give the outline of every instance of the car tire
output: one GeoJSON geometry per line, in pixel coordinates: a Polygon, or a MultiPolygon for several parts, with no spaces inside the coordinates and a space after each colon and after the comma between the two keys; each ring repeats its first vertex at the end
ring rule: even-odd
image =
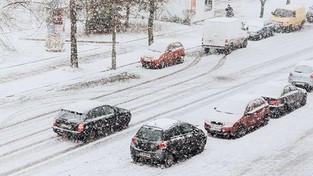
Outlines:
{"type": "Polygon", "coordinates": [[[204,139],[198,144],[196,154],[202,153],[204,150],[207,140],[206,138],[204,139]]]}
{"type": "Polygon", "coordinates": [[[244,125],[240,125],[236,131],[235,133],[235,137],[238,138],[242,137],[243,136],[247,133],[247,130],[245,126],[244,125]]]}
{"type": "Polygon", "coordinates": [[[210,51],[210,48],[205,48],[204,50],[207,55],[210,51]]]}
{"type": "Polygon", "coordinates": [[[307,100],[307,95],[304,95],[300,103],[301,106],[304,106],[306,104],[307,100]]]}
{"type": "Polygon", "coordinates": [[[160,62],[159,69],[165,68],[165,62],[163,60],[160,62]]]}
{"type": "Polygon", "coordinates": [[[164,162],[164,166],[167,168],[171,167],[174,163],[174,159],[173,155],[169,154],[168,154],[165,159],[164,162]]]}
{"type": "Polygon", "coordinates": [[[140,160],[140,158],[136,156],[135,156],[130,157],[132,158],[133,162],[138,163],[140,160]]]}
{"type": "Polygon", "coordinates": [[[242,44],[242,48],[246,48],[248,44],[248,40],[246,39],[245,39],[242,44]]]}
{"type": "Polygon", "coordinates": [[[96,137],[97,132],[94,130],[92,130],[88,132],[83,142],[86,143],[88,143],[94,141],[96,137]]]}

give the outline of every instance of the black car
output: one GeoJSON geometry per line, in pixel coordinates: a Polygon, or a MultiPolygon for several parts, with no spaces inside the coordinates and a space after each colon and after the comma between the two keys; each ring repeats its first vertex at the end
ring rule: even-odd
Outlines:
{"type": "Polygon", "coordinates": [[[278,118],[300,107],[305,105],[307,100],[307,93],[304,89],[300,88],[297,87],[291,84],[287,85],[286,86],[282,88],[279,84],[269,84],[262,86],[263,85],[258,86],[258,89],[260,89],[262,93],[262,97],[268,102],[270,109],[269,117],[273,118],[278,118]]]}
{"type": "Polygon", "coordinates": [[[88,142],[93,140],[98,137],[109,134],[115,131],[120,130],[126,127],[129,123],[131,119],[131,114],[128,110],[108,105],[105,105],[101,102],[96,101],[92,100],[86,100],[71,104],[66,107],[61,109],[54,121],[53,126],[53,131],[59,135],[65,136],[71,138],[88,142]]]}
{"type": "Polygon", "coordinates": [[[132,138],[130,148],[131,156],[134,162],[145,161],[150,161],[150,163],[162,164],[166,167],[170,167],[177,160],[186,158],[190,156],[195,155],[202,152],[206,144],[207,137],[204,132],[200,129],[191,124],[171,119],[159,119],[142,126],[138,131],[134,137],[132,138]]]}
{"type": "Polygon", "coordinates": [[[247,32],[249,36],[248,39],[251,40],[259,40],[273,36],[275,31],[277,27],[278,26],[274,23],[268,20],[253,20],[255,21],[250,21],[246,23],[245,22],[244,28],[247,32]]]}

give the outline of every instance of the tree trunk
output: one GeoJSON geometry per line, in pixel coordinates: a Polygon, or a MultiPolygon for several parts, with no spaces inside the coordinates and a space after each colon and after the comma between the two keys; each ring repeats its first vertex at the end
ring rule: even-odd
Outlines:
{"type": "Polygon", "coordinates": [[[112,16],[112,21],[111,19],[112,26],[111,24],[112,28],[112,69],[115,70],[116,70],[116,4],[115,0],[113,0],[112,8],[111,10],[112,16]]]}
{"type": "Polygon", "coordinates": [[[148,42],[149,46],[154,42],[153,29],[154,18],[155,8],[155,4],[154,0],[149,0],[149,13],[150,13],[148,21],[148,42]]]}
{"type": "Polygon", "coordinates": [[[127,2],[126,5],[126,17],[124,25],[126,29],[127,28],[129,27],[129,23],[130,9],[130,4],[131,6],[130,2],[127,2]]]}
{"type": "Polygon", "coordinates": [[[264,8],[266,0],[260,0],[261,4],[260,18],[263,18],[264,12],[264,8]]]}
{"type": "Polygon", "coordinates": [[[76,26],[77,18],[76,5],[75,0],[70,0],[70,11],[71,29],[71,67],[78,68],[78,62],[77,45],[77,24],[76,26]]]}

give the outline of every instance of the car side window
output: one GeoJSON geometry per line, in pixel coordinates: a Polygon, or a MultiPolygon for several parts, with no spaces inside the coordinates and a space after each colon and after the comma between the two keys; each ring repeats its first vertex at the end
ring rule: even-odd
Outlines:
{"type": "Polygon", "coordinates": [[[102,106],[101,108],[103,112],[103,115],[109,115],[114,113],[114,111],[111,107],[107,106],[102,106]]]}
{"type": "Polygon", "coordinates": [[[192,132],[194,128],[193,127],[192,125],[185,123],[184,123],[180,125],[180,127],[182,134],[184,134],[192,132]]]}
{"type": "Polygon", "coordinates": [[[167,48],[167,51],[171,51],[175,49],[175,45],[174,44],[170,44],[167,48]]]}
{"type": "Polygon", "coordinates": [[[246,108],[246,112],[250,112],[254,110],[254,101],[252,101],[249,103],[248,104],[246,108]]]}
{"type": "Polygon", "coordinates": [[[171,127],[173,128],[169,129],[168,133],[169,137],[168,135],[169,138],[181,135],[181,134],[180,130],[178,126],[174,126],[176,127],[171,127]]]}
{"type": "Polygon", "coordinates": [[[286,94],[290,92],[291,91],[290,86],[285,86],[283,90],[283,93],[281,94],[286,94]]]}

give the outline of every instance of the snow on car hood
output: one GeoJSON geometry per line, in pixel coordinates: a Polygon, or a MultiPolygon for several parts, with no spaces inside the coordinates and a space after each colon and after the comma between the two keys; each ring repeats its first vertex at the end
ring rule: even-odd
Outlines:
{"type": "Polygon", "coordinates": [[[144,57],[153,59],[151,58],[158,58],[163,54],[159,51],[153,50],[148,49],[144,54],[143,58],[144,57]]]}
{"type": "Polygon", "coordinates": [[[218,109],[214,109],[214,110],[210,112],[209,117],[207,119],[208,122],[214,121],[216,122],[220,122],[224,124],[225,124],[225,126],[229,127],[231,126],[240,119],[243,113],[239,114],[236,114],[228,112],[224,112],[218,109]]]}

